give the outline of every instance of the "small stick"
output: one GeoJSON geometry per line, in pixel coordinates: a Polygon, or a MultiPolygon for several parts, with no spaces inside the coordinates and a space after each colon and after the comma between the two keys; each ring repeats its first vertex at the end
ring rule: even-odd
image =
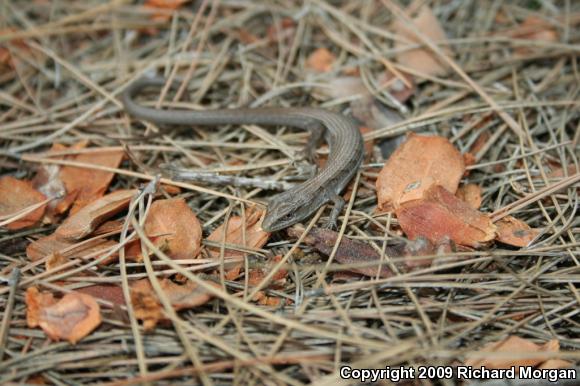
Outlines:
{"type": "Polygon", "coordinates": [[[225,185],[237,187],[251,187],[272,190],[287,190],[295,185],[284,181],[276,181],[268,179],[258,178],[252,178],[227,175],[221,175],[214,173],[178,168],[170,165],[166,165],[162,168],[170,174],[170,178],[177,180],[199,182],[225,186],[225,185]]]}

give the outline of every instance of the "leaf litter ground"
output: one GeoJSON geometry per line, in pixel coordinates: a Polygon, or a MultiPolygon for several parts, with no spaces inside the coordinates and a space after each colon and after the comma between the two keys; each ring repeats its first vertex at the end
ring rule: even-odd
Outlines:
{"type": "MultiPolygon", "coordinates": [[[[496,2],[489,7],[475,1],[424,2],[364,1],[254,2],[178,1],[54,3],[43,1],[5,3],[0,32],[0,279],[0,384],[116,384],[188,382],[205,383],[336,384],[341,366],[368,367],[470,364],[492,368],[527,365],[542,369],[566,368],[580,362],[578,209],[579,165],[578,55],[580,12],[577,2],[496,2]],[[129,118],[123,111],[117,96],[132,80],[154,73],[181,79],[181,89],[152,91],[146,100],[159,106],[191,109],[248,106],[318,106],[356,117],[366,140],[364,165],[344,194],[347,204],[336,231],[322,230],[331,208],[322,208],[311,221],[271,235],[259,227],[265,203],[275,192],[262,187],[288,187],[313,169],[296,157],[308,135],[284,126],[270,130],[255,126],[164,128],[129,118]],[[226,186],[178,180],[180,167],[201,179],[226,182],[226,186]]],[[[320,148],[315,162],[324,166],[327,149],[320,148]]]]}

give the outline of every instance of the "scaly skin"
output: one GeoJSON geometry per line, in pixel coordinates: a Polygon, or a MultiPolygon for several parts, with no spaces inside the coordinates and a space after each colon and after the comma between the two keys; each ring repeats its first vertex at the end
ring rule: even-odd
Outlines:
{"type": "Polygon", "coordinates": [[[138,104],[132,99],[145,88],[153,86],[159,87],[164,85],[166,81],[162,78],[142,78],[129,85],[121,97],[126,110],[131,116],[158,124],[191,125],[213,126],[231,124],[251,124],[269,126],[291,126],[311,131],[311,145],[323,133],[331,150],[325,167],[309,180],[275,196],[269,201],[262,228],[270,232],[283,229],[307,218],[323,205],[331,201],[335,204],[331,214],[329,223],[332,227],[344,205],[344,201],[340,194],[358,170],[363,158],[363,140],[357,125],[349,118],[326,110],[311,108],[254,108],[224,109],[204,111],[176,110],[164,110],[146,107],[138,104]]]}

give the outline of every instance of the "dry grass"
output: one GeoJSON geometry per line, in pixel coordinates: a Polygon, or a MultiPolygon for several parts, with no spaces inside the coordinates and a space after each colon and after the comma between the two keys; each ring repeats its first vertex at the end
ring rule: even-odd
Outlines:
{"type": "MultiPolygon", "coordinates": [[[[337,371],[342,364],[363,367],[456,363],[485,343],[513,334],[538,342],[559,339],[561,358],[580,362],[579,284],[580,280],[580,224],[578,214],[578,174],[565,178],[563,190],[546,188],[561,180],[548,177],[547,164],[578,167],[580,132],[578,102],[580,75],[578,71],[580,4],[574,1],[429,1],[447,33],[455,58],[451,59],[437,46],[430,47],[452,68],[448,76],[436,77],[413,73],[419,87],[410,102],[403,106],[375,87],[386,63],[395,64],[394,34],[387,28],[394,18],[405,18],[395,1],[192,1],[163,21],[150,22],[151,9],[124,0],[107,3],[95,1],[1,1],[0,27],[12,30],[0,36],[0,47],[7,47],[16,65],[0,71],[0,174],[31,178],[38,164],[57,161],[36,156],[55,142],[69,144],[88,139],[96,148],[125,148],[132,155],[116,172],[111,190],[135,187],[154,178],[161,163],[198,167],[210,159],[212,169],[267,180],[279,180],[297,173],[289,157],[305,140],[305,134],[281,128],[271,131],[250,127],[174,130],[142,140],[158,128],[128,120],[117,97],[131,80],[152,72],[184,77],[189,87],[180,98],[163,94],[160,100],[183,107],[288,106],[316,105],[348,112],[349,101],[359,97],[329,99],[314,91],[349,69],[358,68],[374,96],[402,115],[403,119],[365,135],[377,144],[408,131],[435,133],[448,138],[464,153],[484,134],[488,133],[465,180],[483,187],[482,210],[498,217],[508,212],[543,232],[530,246],[518,249],[497,244],[464,254],[467,259],[382,279],[334,277],[340,267],[279,231],[263,249],[246,255],[247,264],[255,264],[269,254],[282,254],[289,273],[285,286],[269,293],[292,301],[277,310],[248,301],[257,290],[241,282],[225,282],[220,297],[203,307],[173,315],[171,323],[144,334],[129,308],[127,320],[117,318],[119,310],[104,307],[104,325],[76,345],[49,341],[41,330],[26,328],[24,289],[31,284],[60,294],[88,283],[126,283],[133,278],[177,272],[197,281],[200,273],[212,274],[220,263],[202,266],[194,260],[182,265],[167,260],[160,250],[151,247],[152,261],[111,265],[97,271],[89,261],[75,261],[75,269],[46,275],[43,264],[30,264],[24,251],[30,240],[54,232],[50,225],[14,232],[0,229],[0,275],[7,280],[15,267],[21,270],[21,280],[1,283],[0,292],[2,355],[0,362],[0,384],[31,382],[38,373],[50,384],[128,383],[138,380],[161,384],[191,380],[204,383],[275,384],[341,384],[337,371]],[[525,41],[494,33],[499,12],[514,26],[531,14],[544,18],[559,34],[558,42],[525,41]],[[303,69],[308,54],[318,47],[327,47],[338,56],[332,72],[313,75],[303,69]],[[295,19],[294,34],[272,41],[268,36],[284,30],[284,18],[295,19]],[[252,42],[240,38],[240,30],[257,37],[252,42]],[[516,56],[515,49],[528,48],[516,56]]],[[[241,214],[249,202],[264,202],[273,192],[256,189],[176,183],[204,226],[206,235],[231,214],[241,214]]],[[[361,194],[349,203],[348,217],[341,217],[343,234],[370,242],[378,248],[397,241],[396,222],[389,215],[374,215],[375,197],[361,194]]],[[[383,162],[379,157],[364,165],[357,187],[368,189],[383,162]]],[[[137,227],[141,207],[126,218],[137,227]]],[[[330,211],[319,212],[320,225],[330,211]]]]}

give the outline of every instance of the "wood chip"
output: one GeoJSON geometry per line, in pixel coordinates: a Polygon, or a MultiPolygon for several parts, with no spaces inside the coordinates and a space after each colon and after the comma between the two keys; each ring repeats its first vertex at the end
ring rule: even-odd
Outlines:
{"type": "MultiPolygon", "coordinates": [[[[395,40],[395,49],[397,52],[397,60],[404,66],[424,74],[437,76],[447,74],[447,68],[429,48],[424,47],[408,50],[404,50],[408,45],[421,44],[421,42],[410,28],[406,27],[405,23],[397,19],[393,25],[392,29],[401,37],[407,41],[395,40]]],[[[443,44],[447,41],[445,33],[441,25],[428,6],[423,6],[416,17],[412,19],[413,23],[420,33],[439,45],[448,57],[453,55],[448,46],[443,44]]]]}
{"type": "Polygon", "coordinates": [[[109,194],[89,204],[73,215],[67,218],[57,229],[55,233],[60,238],[71,240],[77,240],[87,236],[93,232],[97,227],[108,219],[127,208],[131,200],[139,191],[133,189],[131,190],[120,190],[109,194]]]}
{"type": "Polygon", "coordinates": [[[406,202],[396,211],[400,226],[408,237],[412,239],[421,236],[425,237],[433,243],[438,244],[448,238],[457,244],[468,246],[476,248],[495,238],[496,227],[487,215],[475,210],[442,187],[437,185],[426,191],[422,199],[406,202]]]}
{"type": "Polygon", "coordinates": [[[467,204],[474,209],[479,209],[481,205],[482,201],[482,195],[481,197],[482,190],[480,186],[476,184],[470,183],[469,184],[463,185],[459,187],[456,193],[456,196],[467,204]]]}
{"type": "MultiPolygon", "coordinates": [[[[27,257],[32,261],[36,261],[54,254],[59,254],[68,259],[81,258],[99,252],[104,253],[117,245],[117,242],[110,240],[100,238],[96,238],[79,242],[66,240],[58,237],[55,233],[41,238],[29,244],[26,250],[27,257]]],[[[117,259],[116,252],[110,259],[106,259],[102,264],[107,264],[117,259]]]]}
{"type": "Polygon", "coordinates": [[[412,134],[391,156],[379,174],[376,184],[379,210],[390,211],[397,209],[403,203],[421,198],[426,191],[435,185],[440,185],[450,192],[455,193],[458,187],[459,182],[465,170],[463,158],[459,152],[446,138],[434,136],[425,136],[412,134]]]}
{"type": "Polygon", "coordinates": [[[47,335],[52,339],[56,341],[64,339],[74,344],[89,334],[100,325],[101,321],[100,308],[92,296],[76,292],[68,293],[59,301],[55,301],[52,295],[41,294],[36,287],[29,287],[26,293],[27,315],[27,319],[29,327],[33,327],[40,326],[47,335]]]}
{"type": "Polygon", "coordinates": [[[334,63],[336,59],[335,55],[331,53],[328,49],[324,48],[319,48],[310,54],[306,61],[306,66],[307,68],[321,73],[326,72],[330,72],[334,63]]]}
{"type": "MultiPolygon", "coordinates": [[[[0,178],[0,217],[4,218],[11,217],[18,214],[18,212],[25,210],[46,200],[45,196],[34,188],[31,182],[21,180],[8,176],[0,178]]],[[[9,230],[15,230],[30,227],[38,223],[42,218],[45,212],[46,203],[22,217],[5,225],[9,230]]],[[[0,218],[0,223],[4,220],[0,218]]]]}
{"type": "MultiPolygon", "coordinates": [[[[107,190],[114,176],[114,173],[95,169],[85,168],[70,166],[62,166],[59,174],[68,194],[74,196],[74,202],[69,211],[70,214],[74,214],[87,205],[103,196],[107,190]]],[[[66,157],[71,161],[99,166],[103,166],[113,168],[117,168],[123,159],[124,155],[124,151],[112,151],[110,152],[93,152],[76,155],[72,157],[66,157]]]]}
{"type": "Polygon", "coordinates": [[[196,216],[183,198],[172,198],[174,199],[157,200],[152,204],[145,222],[144,229],[147,234],[157,246],[164,246],[164,250],[167,255],[174,259],[193,259],[198,255],[201,247],[202,231],[201,225],[196,216]]]}
{"type": "MultiPolygon", "coordinates": [[[[134,307],[135,315],[138,319],[143,320],[144,329],[148,331],[154,329],[158,322],[166,319],[165,313],[161,304],[148,278],[135,281],[131,286],[131,301],[134,307]]],[[[160,282],[161,287],[171,304],[176,311],[183,309],[193,308],[207,303],[213,296],[202,288],[191,282],[181,285],[175,283],[168,279],[162,279],[160,282]]],[[[209,281],[206,282],[219,288],[219,284],[209,281]]]]}
{"type": "Polygon", "coordinates": [[[533,241],[540,231],[536,229],[532,229],[528,224],[509,215],[494,223],[497,227],[497,233],[496,240],[506,244],[518,247],[526,247],[529,243],[533,241]]]}
{"type": "MultiPolygon", "coordinates": [[[[258,249],[265,245],[271,233],[265,231],[261,228],[261,224],[265,211],[251,207],[246,213],[246,221],[244,225],[242,217],[232,216],[227,223],[219,226],[209,235],[207,239],[214,242],[221,243],[224,238],[225,231],[225,244],[236,245],[244,249],[258,249]]],[[[224,253],[224,257],[243,257],[245,252],[233,249],[226,246],[224,253]]],[[[213,258],[220,258],[220,247],[210,247],[208,251],[213,258]]]]}
{"type": "Polygon", "coordinates": [[[545,356],[541,355],[530,358],[518,358],[516,354],[523,355],[536,352],[541,353],[559,352],[559,342],[556,340],[547,341],[544,345],[540,345],[525,339],[515,336],[510,336],[501,341],[489,343],[477,352],[478,356],[472,355],[463,363],[467,366],[471,366],[477,368],[484,367],[490,369],[509,369],[513,366],[535,366],[546,360],[545,356]],[[493,353],[514,353],[514,357],[506,357],[494,356],[493,353]],[[490,353],[482,358],[481,353],[490,353]]]}
{"type": "Polygon", "coordinates": [[[96,284],[80,288],[76,290],[77,292],[89,295],[95,298],[104,300],[120,306],[125,305],[125,301],[121,285],[96,284]]]}

